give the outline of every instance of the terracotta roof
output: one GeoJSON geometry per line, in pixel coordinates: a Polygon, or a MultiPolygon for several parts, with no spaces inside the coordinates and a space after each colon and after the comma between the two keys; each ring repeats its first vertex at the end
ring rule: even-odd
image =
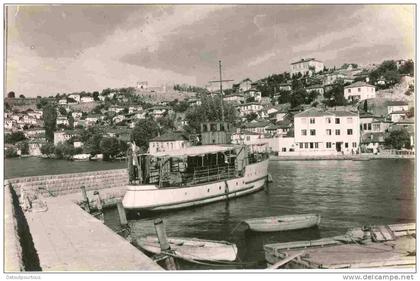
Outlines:
{"type": "Polygon", "coordinates": [[[408,103],[404,101],[388,101],[387,104],[387,106],[408,106],[408,103]]]}
{"type": "Polygon", "coordinates": [[[365,82],[359,81],[357,82],[356,82],[344,87],[344,89],[348,88],[361,87],[376,87],[365,82]]]}
{"type": "Polygon", "coordinates": [[[296,114],[295,117],[311,117],[330,116],[358,116],[358,114],[353,112],[347,111],[325,111],[314,108],[311,108],[303,112],[301,112],[296,114]]]}

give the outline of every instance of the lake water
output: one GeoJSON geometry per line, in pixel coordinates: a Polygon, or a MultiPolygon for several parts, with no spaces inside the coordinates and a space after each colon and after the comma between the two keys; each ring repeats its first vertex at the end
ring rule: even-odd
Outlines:
{"type": "MultiPolygon", "coordinates": [[[[144,218],[138,217],[130,218],[129,223],[135,237],[155,234],[153,220],[158,217],[164,220],[168,236],[194,237],[206,239],[225,240],[236,243],[239,251],[239,260],[247,264],[246,268],[265,268],[263,245],[269,243],[314,239],[344,234],[348,228],[356,227],[368,224],[385,224],[415,222],[415,205],[414,172],[415,162],[411,160],[334,161],[333,161],[284,161],[270,162],[269,171],[273,177],[274,182],[265,190],[226,202],[219,202],[195,208],[157,213],[144,218]],[[269,233],[257,233],[246,231],[241,227],[236,228],[241,221],[249,218],[302,213],[320,213],[322,218],[319,228],[285,232],[269,233]]],[[[106,212],[105,223],[115,230],[119,230],[118,215],[114,208],[106,212]]],[[[209,269],[210,267],[182,264],[182,269],[209,269]]]]}
{"type": "MultiPolygon", "coordinates": [[[[247,264],[246,268],[264,268],[266,264],[264,258],[263,245],[269,243],[314,239],[343,234],[348,228],[361,226],[367,224],[383,224],[415,222],[415,182],[414,177],[415,161],[411,160],[391,160],[351,161],[270,161],[269,171],[274,181],[267,189],[226,202],[219,202],[199,207],[158,213],[143,217],[129,217],[129,223],[134,237],[154,234],[153,220],[160,216],[164,221],[168,236],[194,237],[206,239],[225,240],[235,243],[239,251],[239,259],[247,264]],[[319,228],[296,231],[271,233],[253,233],[237,227],[241,221],[249,218],[302,213],[320,213],[322,218],[319,228]]],[[[109,169],[125,168],[125,162],[74,162],[62,160],[51,160],[35,158],[5,159],[5,178],[21,176],[78,172],[109,169]]],[[[108,209],[105,214],[105,224],[115,230],[120,230],[117,209],[108,209]]],[[[181,263],[183,269],[209,269],[211,268],[181,263]]]]}

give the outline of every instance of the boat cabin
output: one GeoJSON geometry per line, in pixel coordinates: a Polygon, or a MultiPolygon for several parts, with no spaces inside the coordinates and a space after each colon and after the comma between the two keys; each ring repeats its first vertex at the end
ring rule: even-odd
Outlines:
{"type": "Polygon", "coordinates": [[[250,153],[248,146],[242,145],[204,145],[189,147],[180,150],[163,152],[158,152],[151,154],[141,154],[136,156],[138,163],[136,170],[136,174],[133,181],[140,184],[152,184],[161,188],[168,187],[180,187],[189,186],[243,176],[246,165],[258,162],[266,159],[266,155],[262,153],[250,153]]]}

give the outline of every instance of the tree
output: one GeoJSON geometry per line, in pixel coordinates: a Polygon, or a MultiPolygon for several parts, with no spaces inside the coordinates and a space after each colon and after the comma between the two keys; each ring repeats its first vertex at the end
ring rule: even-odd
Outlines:
{"type": "Polygon", "coordinates": [[[400,130],[396,130],[391,132],[385,139],[385,144],[394,148],[395,149],[408,148],[406,149],[410,148],[410,136],[408,132],[403,128],[400,130]]]}
{"type": "Polygon", "coordinates": [[[292,94],[291,101],[291,106],[292,108],[305,103],[306,99],[306,94],[307,96],[306,90],[303,88],[301,88],[297,90],[292,94]]]}
{"type": "Polygon", "coordinates": [[[363,108],[364,112],[368,112],[368,104],[366,99],[364,102],[363,108]]]}
{"type": "Polygon", "coordinates": [[[100,100],[99,97],[99,92],[98,91],[94,91],[93,93],[93,97],[95,101],[99,101],[100,100]]]}
{"type": "Polygon", "coordinates": [[[43,109],[43,115],[45,132],[47,140],[51,142],[54,140],[54,132],[56,128],[56,124],[57,114],[56,110],[54,106],[50,104],[47,104],[43,109]]]}
{"type": "Polygon", "coordinates": [[[41,153],[47,155],[53,154],[54,152],[55,147],[54,146],[52,143],[46,143],[42,145],[40,149],[41,153]]]}
{"type": "Polygon", "coordinates": [[[414,64],[412,60],[408,60],[407,62],[400,67],[399,72],[400,74],[404,74],[413,76],[414,74],[414,64]]]}
{"type": "MultiPolygon", "coordinates": [[[[185,119],[188,123],[187,129],[189,132],[196,133],[200,132],[200,124],[204,122],[213,121],[222,121],[222,112],[221,101],[220,97],[203,96],[201,100],[201,105],[192,107],[187,110],[185,119]]],[[[224,119],[225,121],[233,124],[236,119],[236,111],[235,107],[231,104],[227,103],[223,103],[224,119]]]]}
{"type": "Polygon", "coordinates": [[[105,160],[109,160],[117,156],[120,150],[120,146],[119,141],[117,138],[113,137],[104,137],[100,142],[100,147],[101,151],[103,154],[103,159],[105,160]]]}
{"type": "Polygon", "coordinates": [[[140,119],[136,124],[131,133],[131,140],[135,142],[137,146],[141,147],[144,151],[148,149],[149,140],[157,136],[159,132],[158,123],[155,121],[151,119],[140,119]]]}
{"type": "Polygon", "coordinates": [[[20,96],[19,94],[19,98],[24,99],[25,99],[25,97],[22,93],[20,96]]]}
{"type": "Polygon", "coordinates": [[[15,98],[15,92],[11,91],[9,93],[8,91],[7,97],[10,98],[15,98]]]}
{"type": "Polygon", "coordinates": [[[36,105],[37,109],[43,109],[43,107],[44,107],[49,103],[47,98],[41,98],[37,100],[37,104],[36,105]]]}
{"type": "Polygon", "coordinates": [[[161,135],[167,131],[169,131],[175,129],[175,127],[174,120],[167,116],[159,118],[156,120],[159,125],[159,131],[161,135]]]}
{"type": "Polygon", "coordinates": [[[331,107],[335,106],[339,106],[347,104],[347,102],[344,96],[344,85],[341,80],[339,83],[334,84],[331,90],[327,91],[324,93],[325,103],[326,104],[331,107]]]}
{"type": "Polygon", "coordinates": [[[20,141],[22,142],[18,142],[16,145],[19,150],[21,150],[21,155],[28,155],[29,153],[29,145],[27,141],[20,141]]]}
{"type": "Polygon", "coordinates": [[[14,144],[18,142],[23,141],[27,139],[23,132],[21,131],[16,131],[18,132],[13,132],[10,134],[6,134],[5,137],[5,143],[12,144],[14,144]]]}
{"type": "Polygon", "coordinates": [[[279,96],[278,100],[279,104],[290,103],[292,95],[291,92],[292,91],[282,90],[279,92],[279,96]]]}

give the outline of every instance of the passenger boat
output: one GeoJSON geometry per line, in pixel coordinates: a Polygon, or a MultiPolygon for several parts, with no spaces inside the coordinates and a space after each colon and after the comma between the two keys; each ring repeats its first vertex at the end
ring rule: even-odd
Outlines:
{"type": "MultiPolygon", "coordinates": [[[[232,261],[236,260],[238,251],[236,245],[232,243],[224,241],[216,241],[193,238],[178,238],[175,237],[167,239],[171,249],[175,255],[188,260],[211,261],[232,261]]],[[[158,238],[154,236],[149,236],[145,237],[139,238],[135,241],[139,247],[148,252],[155,254],[160,254],[161,250],[158,238]]]]}
{"type": "MultiPolygon", "coordinates": [[[[137,185],[128,185],[126,193],[123,199],[123,206],[128,210],[137,210],[154,211],[181,208],[199,205],[222,200],[226,200],[261,190],[267,182],[268,168],[268,153],[253,151],[249,146],[218,143],[212,139],[216,133],[219,139],[221,133],[226,133],[229,127],[227,123],[218,124],[209,123],[206,129],[202,129],[202,139],[203,145],[192,146],[181,149],[137,155],[139,176],[137,185]]],[[[231,137],[223,136],[223,142],[231,137]]]]}
{"type": "Polygon", "coordinates": [[[249,219],[244,221],[248,226],[251,230],[259,232],[267,232],[282,231],[302,229],[318,226],[322,217],[318,214],[303,214],[301,215],[294,215],[276,216],[270,217],[249,219]]]}

